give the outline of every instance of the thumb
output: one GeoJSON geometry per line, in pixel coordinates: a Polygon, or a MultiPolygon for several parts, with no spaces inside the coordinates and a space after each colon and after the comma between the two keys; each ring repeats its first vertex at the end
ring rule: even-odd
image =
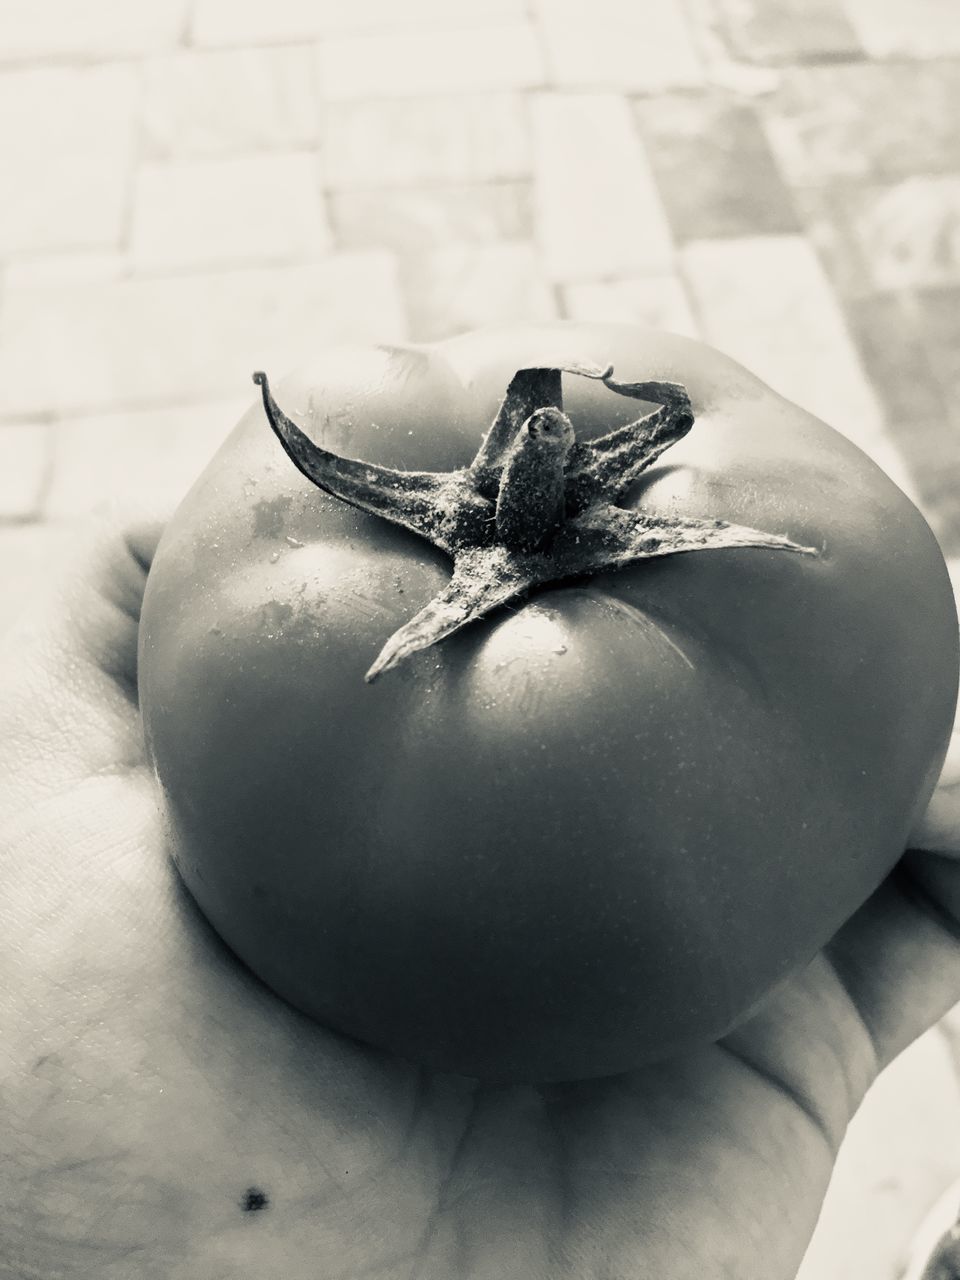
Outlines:
{"type": "Polygon", "coordinates": [[[960,858],[960,724],[954,729],[940,779],[924,815],[912,833],[909,844],[911,849],[922,850],[960,858]]]}
{"type": "Polygon", "coordinates": [[[29,803],[81,776],[135,765],[143,757],[136,696],[136,645],[140,607],[148,568],[160,534],[159,522],[145,518],[133,522],[110,515],[78,526],[74,552],[52,570],[26,609],[4,634],[0,665],[0,774],[16,780],[19,804],[29,803]]]}

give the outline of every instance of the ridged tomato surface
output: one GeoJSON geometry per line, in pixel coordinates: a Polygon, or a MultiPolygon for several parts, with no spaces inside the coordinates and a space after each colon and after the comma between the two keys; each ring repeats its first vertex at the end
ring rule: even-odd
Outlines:
{"type": "MultiPolygon", "coordinates": [[[[942,554],[922,516],[885,474],[849,441],[714,350],[690,340],[624,325],[562,324],[474,333],[432,346],[333,349],[274,388],[279,404],[315,441],[343,455],[405,469],[444,471],[469,464],[517,368],[575,362],[613,363],[617,379],[679,381],[689,390],[697,422],[629,494],[626,504],[654,513],[726,519],[818,548],[816,557],[746,547],[675,555],[547,588],[466,628],[368,686],[362,677],[388,636],[444,586],[451,563],[426,542],[321,492],[296,471],[272,434],[257,400],[192,489],[164,535],[149,578],[141,623],[140,699],[175,861],[190,891],[222,939],[278,994],[325,1025],[433,1067],[500,1080],[557,1080],[610,1074],[721,1034],[822,946],[890,871],[933,788],[945,752],[956,695],[957,623],[942,554]]],[[[595,382],[564,375],[564,405],[581,440],[599,436],[644,410],[595,382]]]]}

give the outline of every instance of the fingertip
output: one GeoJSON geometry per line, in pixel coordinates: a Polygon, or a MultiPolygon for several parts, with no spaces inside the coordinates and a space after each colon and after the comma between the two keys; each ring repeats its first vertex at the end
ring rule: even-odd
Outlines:
{"type": "Polygon", "coordinates": [[[147,575],[163,528],[163,519],[156,514],[105,508],[68,526],[69,537],[57,539],[47,563],[43,565],[32,597],[16,617],[7,636],[21,651],[65,669],[71,657],[90,661],[108,674],[122,676],[128,683],[135,668],[136,633],[147,575]]]}
{"type": "Polygon", "coordinates": [[[960,858],[960,729],[954,727],[947,753],[936,788],[924,814],[912,832],[909,841],[909,848],[937,853],[949,857],[960,858]]]}
{"type": "Polygon", "coordinates": [[[935,853],[960,859],[960,787],[939,789],[932,798],[923,817],[911,834],[909,845],[911,849],[935,853]]]}
{"type": "Polygon", "coordinates": [[[166,521],[158,517],[150,519],[141,518],[137,521],[128,523],[123,531],[123,536],[132,555],[145,572],[149,571],[165,526],[166,521]]]}

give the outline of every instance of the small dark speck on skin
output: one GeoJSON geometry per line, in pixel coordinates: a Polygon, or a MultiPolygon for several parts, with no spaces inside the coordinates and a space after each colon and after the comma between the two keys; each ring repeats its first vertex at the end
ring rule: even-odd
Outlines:
{"type": "Polygon", "coordinates": [[[248,1188],[240,1202],[241,1209],[245,1212],[261,1211],[269,1206],[269,1199],[266,1193],[257,1187],[248,1188]]]}

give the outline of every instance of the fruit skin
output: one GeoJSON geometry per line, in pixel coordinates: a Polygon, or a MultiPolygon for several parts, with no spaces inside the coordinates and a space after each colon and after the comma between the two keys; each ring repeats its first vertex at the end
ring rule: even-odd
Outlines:
{"type": "MultiPolygon", "coordinates": [[[[629,497],[650,512],[728,519],[821,548],[816,558],[748,548],[677,555],[538,592],[522,607],[478,622],[368,686],[362,676],[386,636],[437,592],[450,574],[445,556],[417,538],[317,491],[284,457],[256,402],[198,480],[164,534],[149,577],[141,621],[139,694],[172,854],[188,888],[221,938],[278,994],[329,1027],[434,1068],[503,1081],[576,1079],[611,1074],[719,1037],[819,949],[893,868],[931,794],[944,758],[957,694],[957,617],[940,548],[918,510],[852,443],[716,351],[688,339],[625,325],[563,323],[477,332],[431,346],[332,349],[276,389],[283,407],[316,441],[341,454],[410,469],[449,470],[469,462],[517,368],[577,361],[614,364],[617,378],[683,382],[698,420],[629,497]]],[[[564,377],[565,408],[583,440],[637,417],[637,407],[584,380],[564,377]]]]}

